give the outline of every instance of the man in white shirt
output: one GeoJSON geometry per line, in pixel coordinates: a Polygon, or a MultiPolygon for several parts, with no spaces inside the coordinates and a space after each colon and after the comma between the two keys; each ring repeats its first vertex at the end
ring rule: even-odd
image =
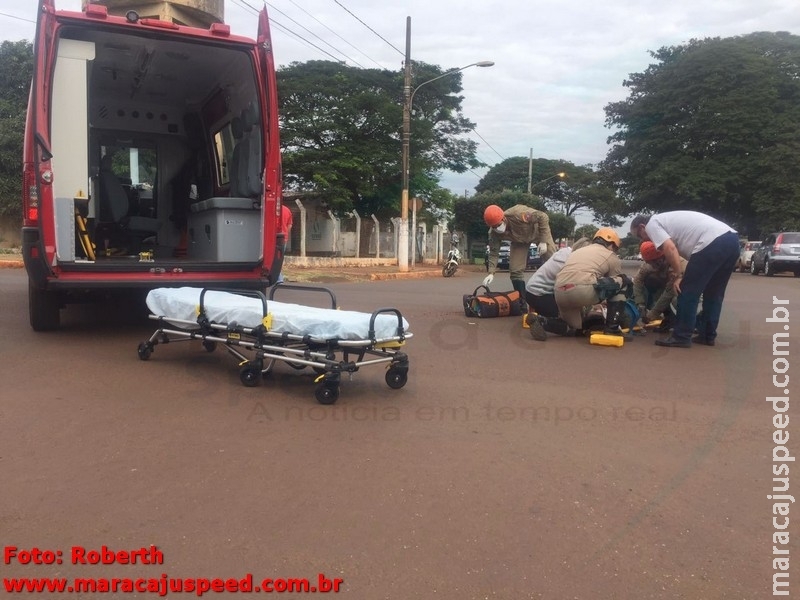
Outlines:
{"type": "Polygon", "coordinates": [[[643,241],[651,241],[661,251],[675,274],[674,289],[678,296],[676,320],[671,337],[654,342],[659,346],[689,348],[693,343],[714,346],[726,287],[739,256],[739,240],[737,232],[724,223],[702,213],[691,211],[674,211],[651,215],[640,215],[634,218],[629,232],[643,241]],[[697,308],[702,295],[702,318],[697,318],[697,308]],[[685,270],[681,266],[680,257],[688,261],[685,270]],[[696,327],[697,335],[691,338],[696,327]]]}

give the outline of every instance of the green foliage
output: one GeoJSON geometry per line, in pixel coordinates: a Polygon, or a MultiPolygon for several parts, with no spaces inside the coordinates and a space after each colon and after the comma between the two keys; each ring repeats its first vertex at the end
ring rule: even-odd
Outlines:
{"type": "Polygon", "coordinates": [[[683,46],[665,47],[651,54],[656,61],[643,73],[631,74],[623,84],[631,90],[628,99],[605,106],[607,127],[617,129],[610,139],[612,146],[601,168],[607,180],[618,187],[634,212],[692,209],[715,215],[738,229],[742,234],[756,238],[767,230],[800,227],[800,111],[800,37],[785,33],[755,33],[734,38],[694,40],[683,46]]]}
{"type": "Polygon", "coordinates": [[[574,218],[561,212],[548,212],[551,232],[554,240],[564,239],[572,237],[574,231],[576,226],[576,222],[574,218]]]}
{"type": "Polygon", "coordinates": [[[418,214],[418,219],[422,219],[434,223],[438,223],[442,222],[447,223],[449,228],[452,230],[453,224],[454,206],[459,197],[448,190],[437,186],[428,196],[423,202],[422,210],[418,214]]]}
{"type": "Polygon", "coordinates": [[[475,241],[475,240],[482,241],[487,238],[487,227],[483,220],[483,212],[488,205],[492,203],[480,198],[477,195],[469,198],[461,198],[455,201],[454,212],[453,229],[464,232],[470,240],[475,241]]]}
{"type": "MultiPolygon", "coordinates": [[[[373,69],[359,69],[328,61],[311,61],[304,63],[294,63],[278,71],[278,81],[284,178],[287,189],[291,191],[310,191],[327,200],[334,210],[341,212],[356,209],[362,214],[374,213],[379,216],[398,216],[400,209],[401,189],[402,72],[373,69]]],[[[444,169],[460,172],[482,165],[475,157],[476,143],[458,137],[475,126],[461,115],[461,74],[453,74],[423,87],[415,94],[411,127],[409,196],[422,198],[432,210],[448,210],[453,200],[439,191],[438,173],[444,169]]],[[[438,67],[416,63],[415,81],[423,81],[444,73],[438,67]]]]}
{"type": "Polygon", "coordinates": [[[0,215],[21,219],[22,168],[23,135],[29,87],[33,70],[33,59],[32,44],[25,40],[16,42],[4,41],[0,46],[0,81],[4,82],[0,88],[0,215]]]}
{"type": "MultiPolygon", "coordinates": [[[[511,157],[500,162],[491,167],[479,182],[475,188],[477,193],[507,190],[526,192],[527,190],[529,159],[522,157],[511,157]]],[[[537,158],[537,162],[541,160],[537,158]]]]}
{"type": "Polygon", "coordinates": [[[590,224],[585,225],[578,226],[574,231],[574,238],[577,239],[583,237],[590,239],[592,239],[598,229],[597,225],[590,224]]]}
{"type": "Polygon", "coordinates": [[[577,166],[568,161],[538,158],[532,160],[522,157],[512,157],[495,165],[489,170],[476,187],[477,192],[485,192],[506,190],[527,191],[529,180],[532,193],[541,195],[547,208],[552,211],[571,216],[580,210],[592,210],[596,221],[612,226],[618,226],[622,224],[620,217],[628,213],[627,205],[616,194],[613,187],[609,186],[599,172],[594,171],[591,166],[577,166]],[[558,173],[564,173],[564,177],[559,176],[558,173]]]}
{"type": "Polygon", "coordinates": [[[623,257],[628,256],[632,256],[638,254],[640,250],[641,241],[636,237],[629,234],[622,238],[621,241],[622,245],[618,254],[623,257]]]}

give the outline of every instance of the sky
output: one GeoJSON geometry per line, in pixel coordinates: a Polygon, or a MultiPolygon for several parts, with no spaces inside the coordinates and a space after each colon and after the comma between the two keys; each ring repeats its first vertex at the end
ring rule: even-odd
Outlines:
{"type": "MultiPolygon", "coordinates": [[[[471,67],[462,71],[463,114],[477,125],[470,137],[478,143],[478,158],[490,166],[510,157],[527,157],[566,160],[578,165],[595,164],[604,159],[608,150],[604,106],[628,97],[623,82],[631,73],[642,73],[653,61],[649,52],[703,38],[744,35],[758,31],[785,31],[800,35],[800,4],[795,0],[605,0],[562,0],[558,2],[534,0],[489,0],[470,2],[451,0],[400,0],[389,2],[370,0],[272,0],[266,4],[272,23],[274,52],[278,66],[306,60],[341,60],[352,66],[403,70],[407,20],[410,16],[411,59],[438,65],[447,71],[482,61],[494,61],[494,67],[471,67]]],[[[33,39],[36,0],[0,0],[0,40],[33,39]]],[[[258,11],[264,0],[225,0],[225,19],[235,34],[256,36],[258,11]]],[[[458,195],[472,195],[486,168],[460,174],[444,173],[441,184],[458,195]]],[[[80,0],[55,0],[58,9],[80,10],[80,0]]]]}

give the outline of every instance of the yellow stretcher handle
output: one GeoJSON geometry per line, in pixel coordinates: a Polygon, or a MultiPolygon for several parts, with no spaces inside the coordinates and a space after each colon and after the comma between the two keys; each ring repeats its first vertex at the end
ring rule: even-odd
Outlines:
{"type": "Polygon", "coordinates": [[[77,207],[75,207],[75,219],[78,231],[81,246],[88,260],[95,261],[96,257],[95,254],[94,245],[91,240],[88,232],[86,228],[86,220],[80,213],[77,207]]]}

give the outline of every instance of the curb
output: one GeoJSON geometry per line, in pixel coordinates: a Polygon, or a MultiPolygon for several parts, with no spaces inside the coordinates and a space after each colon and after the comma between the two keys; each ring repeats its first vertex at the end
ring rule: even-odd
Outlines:
{"type": "Polygon", "coordinates": [[[24,268],[24,264],[22,260],[18,258],[6,258],[2,255],[0,255],[0,269],[24,268]]]}
{"type": "MultiPolygon", "coordinates": [[[[428,269],[404,272],[368,273],[363,272],[355,273],[349,272],[345,269],[339,269],[335,267],[325,268],[308,269],[306,277],[300,274],[306,269],[299,269],[295,274],[299,281],[313,281],[318,278],[327,279],[340,279],[344,281],[372,281],[418,279],[440,277],[442,272],[438,269],[428,269]]],[[[0,269],[19,269],[24,268],[24,262],[17,258],[6,258],[0,254],[0,269]]]]}
{"type": "Polygon", "coordinates": [[[441,271],[437,270],[426,270],[424,271],[414,271],[390,273],[371,273],[369,279],[371,281],[390,280],[407,279],[418,279],[439,276],[441,276],[441,271]]]}

